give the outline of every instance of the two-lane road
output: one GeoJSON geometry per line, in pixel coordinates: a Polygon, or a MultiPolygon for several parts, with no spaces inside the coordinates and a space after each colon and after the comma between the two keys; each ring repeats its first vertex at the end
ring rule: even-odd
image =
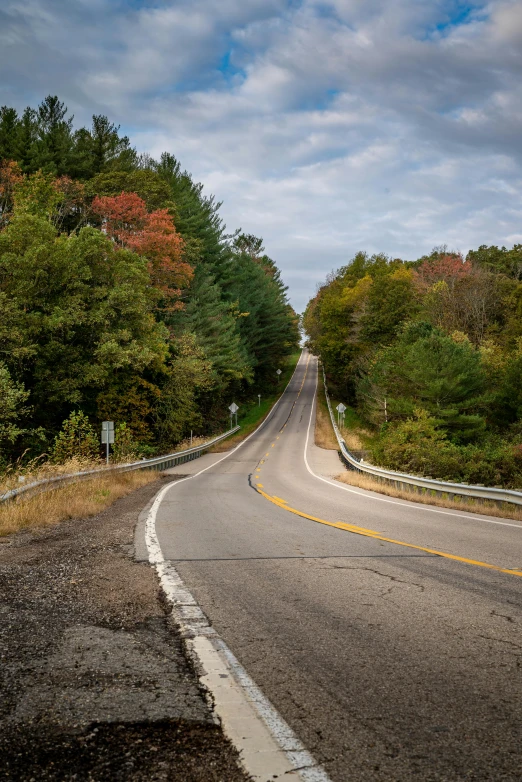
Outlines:
{"type": "MultiPolygon", "coordinates": [[[[200,475],[170,488],[158,511],[156,529],[165,558],[171,560],[214,626],[242,664],[334,780],[522,780],[521,695],[522,691],[521,576],[501,571],[522,568],[522,524],[413,504],[338,485],[330,478],[342,469],[336,454],[318,449],[313,443],[317,362],[305,352],[282,399],[263,427],[228,458],[211,454],[189,465],[194,472],[216,463],[200,475]]],[[[187,464],[174,471],[187,472],[187,464]]]]}

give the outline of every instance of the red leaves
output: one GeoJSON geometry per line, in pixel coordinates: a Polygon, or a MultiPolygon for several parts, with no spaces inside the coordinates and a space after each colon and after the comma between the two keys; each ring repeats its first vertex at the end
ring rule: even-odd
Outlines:
{"type": "Polygon", "coordinates": [[[122,246],[126,246],[129,237],[144,227],[148,216],[145,203],[136,193],[127,193],[123,192],[118,196],[96,196],[92,204],[92,211],[102,218],[105,232],[115,241],[122,246]]]}
{"type": "Polygon", "coordinates": [[[8,222],[8,216],[12,210],[13,206],[13,197],[16,186],[19,185],[23,178],[21,170],[17,162],[11,161],[4,161],[0,163],[0,227],[8,222]]]}
{"type": "Polygon", "coordinates": [[[465,261],[460,254],[449,254],[430,261],[426,261],[419,267],[418,272],[419,276],[426,284],[431,285],[439,281],[444,281],[450,285],[470,275],[473,269],[472,265],[470,261],[465,261]]]}
{"type": "Polygon", "coordinates": [[[135,193],[124,193],[114,197],[95,197],[91,208],[103,221],[104,230],[116,243],[145,257],[149,262],[149,270],[153,285],[160,290],[167,307],[171,309],[180,307],[181,303],[173,301],[181,295],[181,288],[186,286],[192,277],[193,269],[183,258],[184,242],[182,238],[177,232],[172,219],[167,209],[161,209],[151,213],[147,212],[145,202],[135,193]]]}

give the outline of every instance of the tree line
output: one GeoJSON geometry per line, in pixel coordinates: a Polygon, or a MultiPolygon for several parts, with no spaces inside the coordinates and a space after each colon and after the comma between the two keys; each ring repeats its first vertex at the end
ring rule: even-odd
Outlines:
{"type": "Polygon", "coordinates": [[[59,449],[78,431],[90,455],[97,449],[91,431],[105,419],[117,422],[129,450],[142,455],[170,448],[194,430],[203,435],[224,429],[228,405],[232,400],[245,404],[257,394],[272,391],[276,383],[276,369],[298,345],[298,320],[287,299],[286,290],[275,262],[266,255],[261,238],[240,232],[228,233],[219,213],[221,204],[205,192],[172,154],[164,153],[159,160],[137,153],[126,136],[104,116],[93,116],[91,127],[74,129],[73,119],[57,97],[48,96],[36,109],[28,108],[20,115],[8,106],[0,108],[0,426],[0,462],[59,449]]]}
{"type": "Polygon", "coordinates": [[[509,248],[483,245],[463,256],[442,246],[415,261],[392,259],[383,254],[358,253],[348,264],[329,276],[309,303],[303,319],[311,349],[320,356],[335,395],[352,406],[360,424],[365,447],[374,462],[388,468],[445,479],[522,489],[522,244],[509,248]]]}

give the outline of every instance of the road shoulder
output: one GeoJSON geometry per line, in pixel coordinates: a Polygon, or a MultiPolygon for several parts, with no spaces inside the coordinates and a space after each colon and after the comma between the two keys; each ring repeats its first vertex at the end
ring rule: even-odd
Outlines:
{"type": "Polygon", "coordinates": [[[170,622],[154,571],[148,564],[134,561],[133,535],[138,516],[165,481],[160,479],[121,499],[97,517],[70,520],[48,529],[17,534],[3,539],[0,548],[1,621],[0,778],[8,780],[175,780],[193,782],[212,780],[246,780],[235,750],[229,745],[206,701],[183,652],[180,637],[170,622]]]}

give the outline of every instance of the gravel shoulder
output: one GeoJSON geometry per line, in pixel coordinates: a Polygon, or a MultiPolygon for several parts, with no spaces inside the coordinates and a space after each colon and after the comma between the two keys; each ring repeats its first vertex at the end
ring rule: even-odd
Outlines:
{"type": "Polygon", "coordinates": [[[150,565],[133,559],[133,533],[140,513],[165,481],[161,478],[121,499],[96,517],[67,521],[50,528],[13,535],[0,541],[0,778],[7,780],[171,780],[187,782],[244,782],[247,778],[239,766],[237,753],[224,736],[183,653],[181,642],[162,598],[156,577],[150,565]]]}

